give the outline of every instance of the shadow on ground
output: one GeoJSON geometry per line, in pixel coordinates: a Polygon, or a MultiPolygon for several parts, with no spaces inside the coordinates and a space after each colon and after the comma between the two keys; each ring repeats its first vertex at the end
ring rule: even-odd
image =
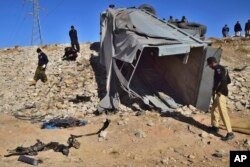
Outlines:
{"type": "MultiPolygon", "coordinates": [[[[178,112],[167,112],[169,113],[165,113],[161,114],[161,116],[166,117],[170,117],[178,121],[180,121],[186,123],[202,130],[208,133],[210,133],[209,131],[209,127],[197,121],[192,117],[189,117],[182,114],[178,112]]],[[[218,134],[213,134],[218,137],[223,137],[222,135],[218,134]]]]}

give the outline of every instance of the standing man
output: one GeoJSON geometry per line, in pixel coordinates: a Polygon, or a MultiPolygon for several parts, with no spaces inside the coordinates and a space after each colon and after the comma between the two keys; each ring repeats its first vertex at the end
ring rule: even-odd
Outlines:
{"type": "Polygon", "coordinates": [[[78,53],[80,50],[80,48],[77,35],[77,31],[75,30],[73,25],[72,24],[71,29],[69,32],[70,40],[71,40],[71,44],[72,48],[76,50],[78,53]]]}
{"type": "Polygon", "coordinates": [[[229,31],[229,26],[228,28],[227,23],[222,29],[223,38],[224,37],[228,37],[229,31]]]}
{"type": "Polygon", "coordinates": [[[188,21],[186,17],[184,16],[182,16],[181,22],[184,23],[188,23],[188,21]]]}
{"type": "Polygon", "coordinates": [[[219,64],[215,58],[216,57],[210,57],[207,59],[207,63],[211,69],[213,69],[215,73],[214,74],[213,96],[213,105],[211,111],[211,120],[212,126],[209,128],[211,133],[217,133],[219,130],[219,120],[220,116],[228,133],[225,137],[222,137],[222,140],[226,141],[231,140],[235,137],[232,131],[231,124],[227,109],[226,102],[226,96],[228,96],[228,89],[227,85],[231,82],[231,80],[228,74],[228,70],[223,66],[219,65],[219,64]]]}
{"type": "Polygon", "coordinates": [[[49,61],[46,54],[42,52],[43,51],[39,48],[37,49],[38,57],[38,64],[33,80],[31,84],[30,85],[30,86],[35,85],[36,85],[36,83],[40,78],[42,82],[45,83],[47,82],[47,77],[45,73],[46,68],[49,61]]]}
{"type": "Polygon", "coordinates": [[[245,25],[245,35],[246,37],[250,37],[250,20],[248,20],[248,21],[245,25]]]}
{"type": "Polygon", "coordinates": [[[169,23],[174,23],[174,21],[173,16],[170,16],[168,22],[169,23]]]}
{"type": "Polygon", "coordinates": [[[235,35],[236,37],[240,37],[241,35],[241,33],[242,29],[240,24],[238,20],[234,27],[235,35]]]}

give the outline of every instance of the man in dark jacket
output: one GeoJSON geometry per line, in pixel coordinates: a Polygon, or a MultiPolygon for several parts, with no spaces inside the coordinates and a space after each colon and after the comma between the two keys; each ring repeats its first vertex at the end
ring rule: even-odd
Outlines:
{"type": "Polygon", "coordinates": [[[228,28],[227,23],[222,29],[223,38],[224,37],[228,37],[229,35],[228,36],[229,32],[229,26],[228,28]]]}
{"type": "Polygon", "coordinates": [[[45,73],[46,68],[49,61],[46,54],[43,52],[42,51],[39,47],[37,50],[38,56],[38,64],[33,80],[31,84],[29,85],[33,86],[31,85],[36,85],[36,83],[40,78],[42,82],[46,83],[47,81],[47,77],[45,73]]]}
{"type": "Polygon", "coordinates": [[[227,131],[228,132],[226,136],[221,139],[224,141],[231,140],[235,137],[232,131],[231,124],[227,109],[226,102],[226,96],[228,96],[228,89],[227,85],[231,82],[231,80],[228,74],[228,70],[223,66],[219,65],[214,57],[209,57],[207,60],[207,64],[208,64],[210,68],[214,70],[214,76],[213,95],[214,95],[213,99],[213,105],[211,111],[211,121],[212,125],[210,128],[210,132],[215,133],[219,132],[219,118],[220,116],[222,120],[227,131]]]}
{"type": "Polygon", "coordinates": [[[170,16],[168,22],[169,23],[174,23],[174,21],[173,16],[170,16]]]}
{"type": "Polygon", "coordinates": [[[80,50],[80,48],[77,35],[77,31],[75,30],[74,26],[71,26],[71,30],[69,31],[70,41],[71,39],[71,44],[72,48],[76,50],[78,53],[80,50]]]}
{"type": "Polygon", "coordinates": [[[62,56],[62,60],[68,60],[71,61],[69,60],[75,61],[78,55],[77,56],[77,51],[71,47],[66,47],[65,49],[65,53],[63,57],[62,56]]]}
{"type": "Polygon", "coordinates": [[[240,37],[241,35],[241,33],[242,29],[240,24],[238,20],[234,27],[235,35],[235,36],[240,37]]]}
{"type": "Polygon", "coordinates": [[[250,20],[248,20],[248,21],[245,25],[245,32],[246,36],[245,34],[246,37],[250,37],[250,20]]]}
{"type": "Polygon", "coordinates": [[[184,23],[188,23],[188,21],[186,17],[184,16],[182,16],[181,22],[184,23]]]}

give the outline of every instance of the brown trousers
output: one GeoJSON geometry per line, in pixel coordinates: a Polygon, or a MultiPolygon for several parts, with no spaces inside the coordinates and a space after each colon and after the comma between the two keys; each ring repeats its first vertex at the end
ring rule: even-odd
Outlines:
{"type": "Polygon", "coordinates": [[[226,97],[224,95],[220,94],[219,96],[217,93],[214,101],[213,104],[211,111],[211,120],[212,126],[219,127],[219,124],[220,116],[228,132],[232,132],[231,122],[228,113],[226,103],[226,97]]]}
{"type": "Polygon", "coordinates": [[[37,68],[33,79],[36,81],[38,81],[40,78],[42,82],[47,82],[47,77],[45,73],[45,69],[41,66],[37,66],[37,68]]]}

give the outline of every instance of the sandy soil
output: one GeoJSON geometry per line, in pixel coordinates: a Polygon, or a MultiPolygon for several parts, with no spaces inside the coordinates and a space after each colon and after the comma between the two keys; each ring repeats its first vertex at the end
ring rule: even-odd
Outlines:
{"type": "Polygon", "coordinates": [[[38,166],[77,166],[81,167],[86,166],[169,166],[229,166],[229,150],[245,150],[250,149],[249,145],[245,145],[244,141],[250,137],[244,134],[236,133],[235,140],[227,142],[221,141],[219,137],[227,133],[223,130],[220,131],[219,136],[210,135],[205,132],[207,130],[205,125],[209,125],[210,118],[210,114],[198,114],[188,117],[183,115],[168,117],[162,117],[155,113],[148,113],[145,115],[137,116],[133,113],[119,113],[114,115],[85,118],[91,122],[83,127],[70,128],[64,129],[40,129],[40,123],[31,124],[31,122],[20,120],[5,114],[1,114],[0,120],[1,124],[0,129],[0,137],[1,141],[0,154],[0,166],[29,166],[17,160],[18,156],[4,157],[8,149],[13,149],[19,146],[28,146],[33,145],[38,138],[45,143],[52,141],[59,142],[65,144],[70,134],[80,135],[97,131],[102,125],[103,121],[107,117],[111,119],[111,123],[107,130],[108,134],[105,140],[100,142],[97,136],[93,136],[78,138],[81,145],[79,149],[72,148],[68,157],[65,156],[58,152],[50,151],[39,152],[34,158],[43,160],[43,163],[38,166]],[[222,158],[212,156],[216,151],[223,152],[222,158]],[[143,135],[139,137],[134,134],[138,131],[142,131],[143,135]],[[120,123],[124,120],[124,124],[120,123]]]}

